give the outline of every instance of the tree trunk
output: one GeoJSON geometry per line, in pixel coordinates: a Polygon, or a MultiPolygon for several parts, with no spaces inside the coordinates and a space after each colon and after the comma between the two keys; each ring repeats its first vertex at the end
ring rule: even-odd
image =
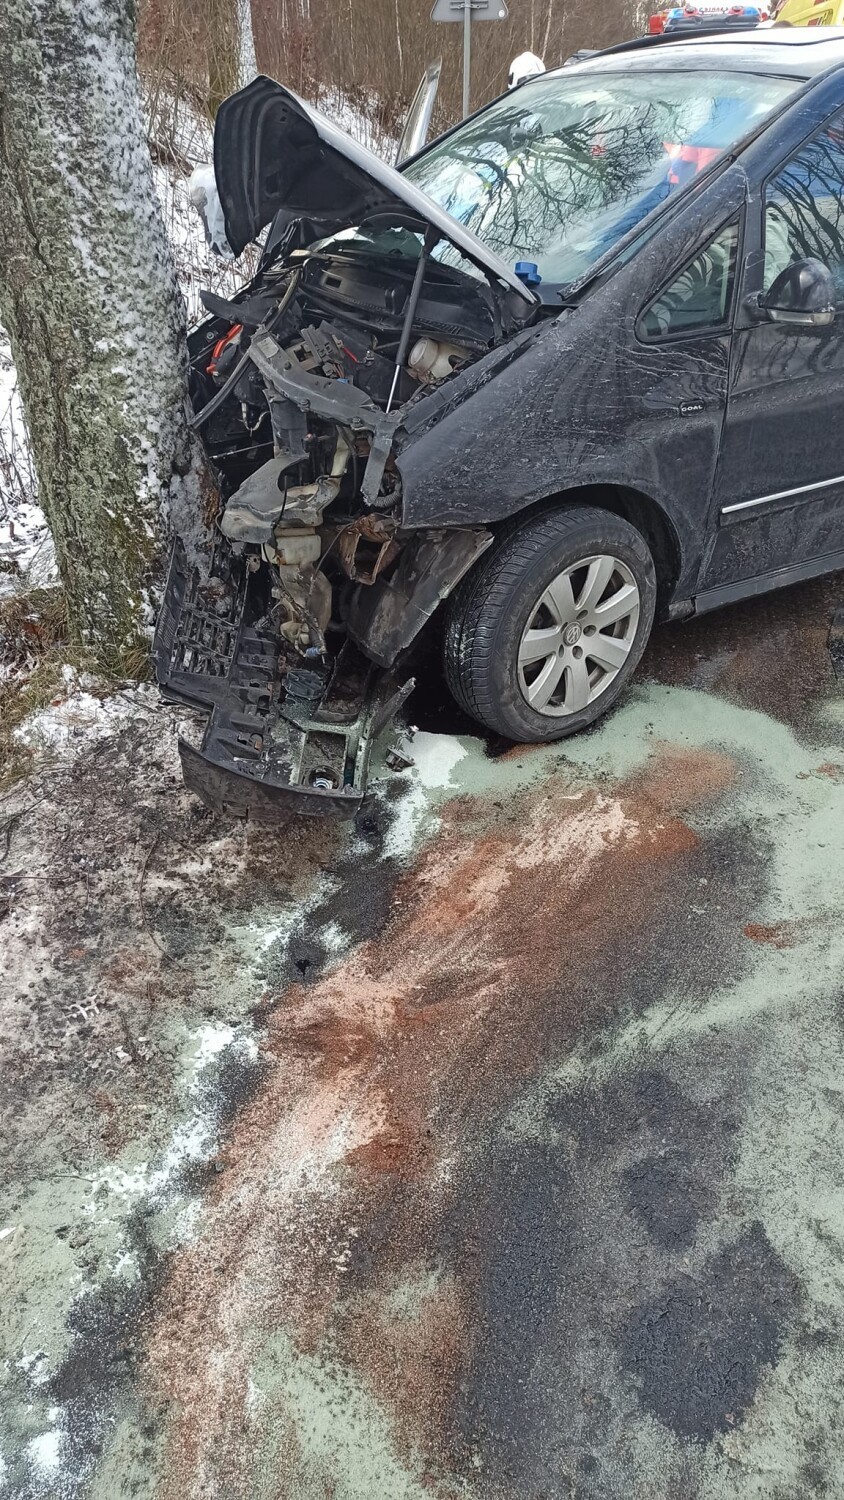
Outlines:
{"type": "Polygon", "coordinates": [[[251,0],[239,0],[239,87],[245,87],[257,74],[257,68],[251,0]]]}
{"type": "Polygon", "coordinates": [[[151,586],[159,563],[167,513],[179,529],[179,511],[198,513],[198,488],[192,472],[185,395],[186,356],[184,315],[155,192],[140,106],[135,54],[134,0],[0,0],[0,195],[4,220],[0,248],[0,316],[10,335],[39,483],[39,498],[51,528],[74,636],[91,647],[103,665],[119,669],[133,651],[152,610],[151,586]]]}
{"type": "Polygon", "coordinates": [[[240,17],[239,0],[207,0],[204,19],[209,84],[208,107],[211,118],[215,119],[219,107],[224,100],[237,90],[239,83],[240,59],[240,17]]]}

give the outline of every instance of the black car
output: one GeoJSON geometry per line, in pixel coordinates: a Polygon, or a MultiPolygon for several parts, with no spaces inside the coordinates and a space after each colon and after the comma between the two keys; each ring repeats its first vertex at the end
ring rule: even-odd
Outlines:
{"type": "Polygon", "coordinates": [[[191,336],[193,407],[220,490],[219,539],[210,580],[199,576],[176,549],[158,629],[155,661],[164,690],[211,710],[201,750],[182,745],[185,780],[214,806],[265,817],[290,805],[303,812],[353,812],[364,796],[370,743],[412,688],[414,652],[437,631],[447,683],[458,703],[479,723],[514,742],[552,741],[589,726],[615,702],[638,664],[655,618],[679,619],[844,565],[844,32],[758,31],[741,36],[649,37],[524,83],[392,170],[279,85],[259,78],[219,110],[214,169],[229,242],[236,254],[269,225],[258,274],[231,303],[206,294],[207,319],[191,336]]]}

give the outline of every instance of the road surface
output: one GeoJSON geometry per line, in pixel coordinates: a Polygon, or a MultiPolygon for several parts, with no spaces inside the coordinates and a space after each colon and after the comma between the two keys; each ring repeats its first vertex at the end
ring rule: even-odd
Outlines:
{"type": "Polygon", "coordinates": [[[826,646],[840,578],[657,633],[634,686],[605,724],[559,747],[504,751],[477,738],[433,695],[419,708],[413,767],[393,777],[354,831],[297,824],[277,833],[222,825],[190,799],[178,782],[174,711],[147,705],[74,757],[72,745],[2,806],[0,907],[6,955],[0,1022],[4,1108],[0,1434],[5,1494],[21,1497],[247,1500],[785,1500],[844,1495],[844,1200],[840,1191],[844,1146],[844,693],[826,646]]]}

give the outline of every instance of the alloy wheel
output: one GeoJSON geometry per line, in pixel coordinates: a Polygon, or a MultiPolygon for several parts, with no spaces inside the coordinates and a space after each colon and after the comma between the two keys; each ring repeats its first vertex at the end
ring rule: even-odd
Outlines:
{"type": "Polygon", "coordinates": [[[583,711],[608,688],[627,660],[635,640],[640,612],[640,591],[630,568],[615,556],[600,554],[582,559],[561,571],[546,587],[530,611],[518,650],[518,681],[524,700],[536,711],[556,718],[583,711]]]}

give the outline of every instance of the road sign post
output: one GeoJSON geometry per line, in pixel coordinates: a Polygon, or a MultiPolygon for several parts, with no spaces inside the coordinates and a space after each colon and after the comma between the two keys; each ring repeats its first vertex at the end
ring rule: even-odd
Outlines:
{"type": "Polygon", "coordinates": [[[463,88],[462,111],[464,119],[470,113],[471,42],[471,29],[473,20],[480,21],[505,20],[508,15],[506,0],[436,0],[430,17],[435,22],[463,22],[463,88]]]}
{"type": "Polygon", "coordinates": [[[471,0],[463,0],[463,73],[462,96],[462,114],[464,119],[468,116],[470,107],[471,38],[471,0]]]}

